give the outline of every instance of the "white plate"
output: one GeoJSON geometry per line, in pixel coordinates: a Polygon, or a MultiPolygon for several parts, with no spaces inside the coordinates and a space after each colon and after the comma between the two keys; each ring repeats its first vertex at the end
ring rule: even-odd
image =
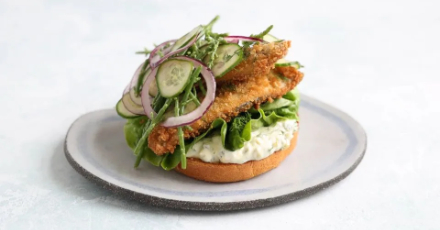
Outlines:
{"type": "Polygon", "coordinates": [[[168,172],[144,162],[137,170],[133,168],[135,157],[125,143],[123,128],[125,121],[117,115],[114,109],[102,110],[83,115],[74,122],[68,132],[65,143],[65,154],[71,165],[81,174],[101,186],[125,197],[154,205],[180,209],[203,210],[234,210],[261,207],[279,204],[298,199],[322,190],[344,178],[355,169],[360,162],[366,150],[366,135],[363,129],[356,121],[346,114],[315,99],[303,95],[300,107],[300,128],[297,147],[279,167],[260,176],[246,181],[226,184],[216,184],[199,181],[184,176],[173,171],[168,172]]]}

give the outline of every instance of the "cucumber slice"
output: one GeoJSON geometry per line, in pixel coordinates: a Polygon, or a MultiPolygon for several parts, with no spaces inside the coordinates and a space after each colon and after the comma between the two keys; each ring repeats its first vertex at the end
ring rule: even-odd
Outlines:
{"type": "MultiPolygon", "coordinates": [[[[216,52],[216,57],[213,63],[213,65],[211,69],[215,77],[221,77],[224,75],[236,66],[242,61],[243,57],[243,49],[237,44],[230,43],[223,45],[219,46],[216,52]]],[[[210,58],[209,54],[205,59],[204,62],[209,64],[210,58]]]]}
{"type": "Polygon", "coordinates": [[[277,99],[276,99],[272,102],[267,102],[261,105],[260,108],[264,110],[264,111],[268,111],[277,109],[290,106],[292,103],[293,102],[289,100],[284,98],[279,98],[277,99]]]}
{"type": "Polygon", "coordinates": [[[300,63],[296,61],[294,62],[288,61],[284,59],[281,59],[279,60],[275,63],[275,67],[283,67],[292,66],[297,69],[299,69],[303,67],[305,67],[300,64],[300,63]]]}
{"type": "Polygon", "coordinates": [[[144,114],[144,110],[142,106],[137,104],[131,99],[130,94],[131,93],[126,93],[122,98],[122,103],[123,103],[125,108],[132,113],[137,114],[144,114]]]}
{"type": "MultiPolygon", "coordinates": [[[[197,108],[197,106],[194,102],[190,101],[185,107],[185,109],[182,115],[185,115],[193,111],[197,108]]],[[[171,107],[170,105],[166,111],[163,116],[163,120],[165,120],[171,117],[175,117],[174,106],[173,104],[171,107]]]]}
{"type": "Polygon", "coordinates": [[[203,28],[200,24],[200,26],[198,26],[188,33],[184,35],[184,36],[180,38],[176,41],[171,49],[171,53],[172,52],[188,44],[189,41],[195,37],[193,36],[195,36],[203,30],[203,28]]]}
{"type": "Polygon", "coordinates": [[[116,105],[116,110],[119,116],[120,116],[127,119],[135,118],[139,116],[139,115],[133,113],[126,109],[121,98],[116,105]]]}
{"type": "Polygon", "coordinates": [[[279,39],[272,35],[268,34],[264,36],[263,39],[264,41],[271,42],[276,42],[282,40],[280,39],[279,39]]]}
{"type": "Polygon", "coordinates": [[[157,86],[160,93],[163,97],[167,98],[171,98],[176,96],[180,94],[185,88],[188,83],[194,67],[192,62],[183,60],[169,59],[161,64],[160,65],[156,75],[157,86]]]}
{"type": "Polygon", "coordinates": [[[141,99],[139,95],[138,97],[135,92],[135,88],[134,87],[129,91],[129,95],[131,99],[134,103],[138,105],[142,105],[141,99]]]}

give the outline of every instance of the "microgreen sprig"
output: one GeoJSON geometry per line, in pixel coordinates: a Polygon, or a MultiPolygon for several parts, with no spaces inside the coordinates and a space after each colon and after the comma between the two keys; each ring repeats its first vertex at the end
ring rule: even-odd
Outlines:
{"type": "MultiPolygon", "coordinates": [[[[163,115],[170,105],[173,100],[169,98],[167,98],[163,106],[159,111],[155,117],[146,124],[142,137],[139,140],[134,150],[135,156],[136,154],[140,160],[143,156],[142,151],[147,138],[150,134],[155,126],[161,122],[163,118],[163,115]]],[[[137,159],[135,165],[136,168],[139,164],[140,162],[141,161],[137,159]]]]}

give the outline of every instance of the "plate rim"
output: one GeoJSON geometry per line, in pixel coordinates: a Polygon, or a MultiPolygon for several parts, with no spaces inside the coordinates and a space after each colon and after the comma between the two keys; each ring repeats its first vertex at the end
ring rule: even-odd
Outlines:
{"type": "Polygon", "coordinates": [[[77,162],[69,151],[67,139],[72,128],[78,120],[88,114],[109,109],[97,110],[86,113],[80,116],[72,123],[67,132],[64,143],[64,150],[65,156],[70,165],[81,175],[98,186],[103,188],[124,199],[134,200],[157,207],[161,207],[184,210],[205,211],[229,211],[268,207],[290,202],[315,194],[337,183],[345,178],[355,170],[362,160],[366,152],[368,139],[365,130],[358,121],[343,111],[333,106],[309,96],[302,95],[319,104],[324,105],[336,110],[340,113],[349,118],[358,125],[365,140],[362,147],[362,151],[359,156],[349,168],[336,176],[328,180],[310,187],[297,191],[273,197],[245,201],[223,202],[211,202],[187,201],[165,198],[134,191],[117,185],[107,181],[95,175],[86,169],[77,162]]]}

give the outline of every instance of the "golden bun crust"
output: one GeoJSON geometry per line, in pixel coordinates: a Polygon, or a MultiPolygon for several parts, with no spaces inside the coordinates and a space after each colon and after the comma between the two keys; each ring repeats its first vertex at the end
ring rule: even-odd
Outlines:
{"type": "Polygon", "coordinates": [[[298,131],[297,131],[292,139],[289,147],[283,150],[278,151],[272,154],[268,157],[261,160],[247,162],[243,164],[207,163],[195,158],[187,158],[187,167],[185,170],[180,167],[180,164],[174,169],[178,172],[192,178],[203,181],[219,183],[236,182],[250,179],[275,168],[279,166],[284,159],[293,151],[297,143],[298,131]]]}

